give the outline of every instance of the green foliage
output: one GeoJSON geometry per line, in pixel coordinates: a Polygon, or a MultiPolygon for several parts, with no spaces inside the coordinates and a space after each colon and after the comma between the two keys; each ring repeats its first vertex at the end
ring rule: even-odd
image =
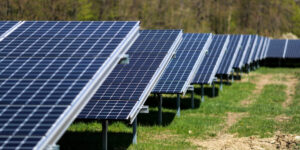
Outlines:
{"type": "Polygon", "coordinates": [[[140,20],[143,28],[152,29],[171,29],[178,28],[183,29],[187,32],[203,32],[226,33],[238,33],[259,34],[269,36],[278,36],[286,32],[292,32],[300,36],[300,7],[296,4],[294,0],[271,0],[228,0],[224,1],[204,0],[140,0],[2,0],[0,3],[0,20],[140,20]]]}

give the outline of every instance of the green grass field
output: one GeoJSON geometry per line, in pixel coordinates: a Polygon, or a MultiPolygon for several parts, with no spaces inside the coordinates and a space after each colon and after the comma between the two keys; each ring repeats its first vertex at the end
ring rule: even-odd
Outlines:
{"type": "MultiPolygon", "coordinates": [[[[181,98],[181,118],[176,117],[176,95],[164,95],[163,108],[163,126],[157,126],[157,106],[158,102],[152,94],[145,104],[150,106],[150,114],[140,114],[138,117],[138,145],[131,145],[132,135],[132,127],[124,122],[110,122],[108,137],[108,149],[199,149],[199,146],[195,145],[191,140],[204,140],[213,138],[223,134],[232,134],[238,137],[243,137],[256,136],[260,138],[271,137],[277,132],[289,134],[300,134],[300,81],[300,69],[288,68],[261,68],[249,74],[251,75],[243,74],[242,80],[230,84],[225,84],[222,91],[218,91],[216,97],[211,97],[211,89],[207,85],[205,90],[206,94],[204,103],[200,103],[200,87],[196,85],[195,92],[195,109],[190,109],[190,93],[181,98]],[[284,84],[296,80],[294,92],[288,96],[289,84],[284,84]],[[284,102],[288,99],[291,99],[289,103],[284,102]],[[296,79],[291,80],[287,77],[292,77],[296,79]],[[265,83],[262,79],[266,79],[265,83]]],[[[101,149],[101,122],[93,121],[75,121],[61,139],[58,144],[64,149],[74,150],[75,149],[101,149]]]]}

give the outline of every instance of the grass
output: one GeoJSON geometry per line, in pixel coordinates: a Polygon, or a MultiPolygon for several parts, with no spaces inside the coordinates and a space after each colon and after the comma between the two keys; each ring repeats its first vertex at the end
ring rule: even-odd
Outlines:
{"type": "MultiPolygon", "coordinates": [[[[253,95],[257,78],[255,74],[270,74],[274,75],[276,80],[277,74],[284,73],[294,75],[300,80],[300,69],[288,68],[261,68],[256,70],[254,75],[249,77],[248,82],[235,82],[231,85],[223,84],[223,90],[216,93],[218,97],[211,97],[211,86],[205,86],[205,102],[200,104],[200,86],[195,86],[195,109],[190,109],[190,96],[189,92],[186,96],[181,97],[181,118],[176,117],[176,95],[164,95],[163,106],[163,126],[157,125],[157,101],[152,94],[147,101],[150,108],[150,114],[140,114],[138,117],[138,145],[131,145],[132,135],[132,130],[131,126],[123,122],[113,122],[109,124],[108,143],[109,149],[197,149],[197,147],[190,142],[190,139],[202,139],[213,138],[222,132],[236,134],[241,137],[246,136],[251,136],[268,137],[273,136],[276,131],[280,131],[285,133],[300,134],[300,82],[298,83],[294,97],[293,104],[285,109],[282,105],[286,97],[285,90],[287,86],[279,84],[271,84],[265,85],[259,95],[253,95]],[[225,130],[227,117],[229,112],[234,113],[243,113],[247,114],[229,128],[225,130]],[[286,115],[292,119],[284,122],[279,122],[274,118],[279,115],[286,115]],[[253,103],[246,107],[240,102],[246,99],[252,99],[253,103]]],[[[101,149],[101,122],[93,121],[76,121],[70,127],[58,143],[62,149],[101,149]]],[[[218,84],[215,88],[219,88],[218,84]]]]}

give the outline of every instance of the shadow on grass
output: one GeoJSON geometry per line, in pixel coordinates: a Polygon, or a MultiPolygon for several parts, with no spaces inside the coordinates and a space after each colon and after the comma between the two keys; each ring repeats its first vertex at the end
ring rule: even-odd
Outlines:
{"type": "MultiPolygon", "coordinates": [[[[212,89],[212,87],[204,87],[204,95],[212,98],[213,96],[212,89]]],[[[195,93],[196,94],[201,95],[201,88],[196,88],[194,89],[195,93]]],[[[214,97],[217,97],[219,94],[219,88],[217,87],[215,87],[215,96],[214,97]]]]}
{"type": "MultiPolygon", "coordinates": [[[[145,126],[150,126],[159,125],[158,122],[158,111],[154,111],[152,110],[147,114],[139,114],[138,117],[138,125],[145,126]]],[[[167,126],[175,119],[175,115],[177,114],[170,112],[166,112],[162,111],[162,123],[161,125],[163,126],[167,126]]]]}
{"type": "MultiPolygon", "coordinates": [[[[177,110],[177,96],[172,94],[171,94],[167,96],[163,95],[163,102],[162,107],[165,108],[177,110]]],[[[181,95],[180,100],[180,108],[181,110],[192,109],[191,106],[191,96],[188,92],[183,98],[181,95]]],[[[157,109],[159,102],[159,97],[157,96],[152,96],[150,97],[149,97],[145,104],[145,105],[149,105],[149,107],[156,107],[157,109]]],[[[195,97],[194,98],[194,108],[199,108],[200,106],[200,100],[195,97]]]]}
{"type": "MultiPolygon", "coordinates": [[[[59,141],[58,144],[59,145],[61,150],[87,150],[102,149],[102,134],[99,130],[99,132],[90,132],[86,131],[82,132],[75,132],[67,131],[59,141]]],[[[127,149],[130,145],[132,142],[132,134],[130,133],[120,133],[108,132],[108,144],[107,142],[108,149],[114,149],[119,150],[127,149]]]]}

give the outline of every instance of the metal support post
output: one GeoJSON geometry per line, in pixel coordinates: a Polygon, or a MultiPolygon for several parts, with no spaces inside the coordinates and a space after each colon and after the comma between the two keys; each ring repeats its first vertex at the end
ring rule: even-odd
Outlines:
{"type": "Polygon", "coordinates": [[[161,125],[162,123],[162,105],[163,99],[161,94],[158,94],[159,98],[159,102],[158,111],[158,124],[161,125]]]}
{"type": "Polygon", "coordinates": [[[102,120],[102,148],[103,150],[107,150],[107,139],[108,125],[108,120],[104,120],[103,122],[102,120]]]}
{"type": "Polygon", "coordinates": [[[180,94],[177,94],[177,115],[176,113],[177,117],[180,117],[180,94]]]}
{"type": "Polygon", "coordinates": [[[137,144],[137,117],[136,117],[132,125],[133,129],[133,138],[132,142],[133,144],[137,144]]]}
{"type": "Polygon", "coordinates": [[[212,84],[212,96],[215,97],[215,85],[213,81],[212,84]]]}
{"type": "Polygon", "coordinates": [[[223,78],[221,74],[220,81],[220,91],[224,90],[223,89],[223,78]]]}
{"type": "Polygon", "coordinates": [[[204,102],[205,101],[204,96],[204,86],[205,85],[201,84],[201,102],[204,102]]]}

